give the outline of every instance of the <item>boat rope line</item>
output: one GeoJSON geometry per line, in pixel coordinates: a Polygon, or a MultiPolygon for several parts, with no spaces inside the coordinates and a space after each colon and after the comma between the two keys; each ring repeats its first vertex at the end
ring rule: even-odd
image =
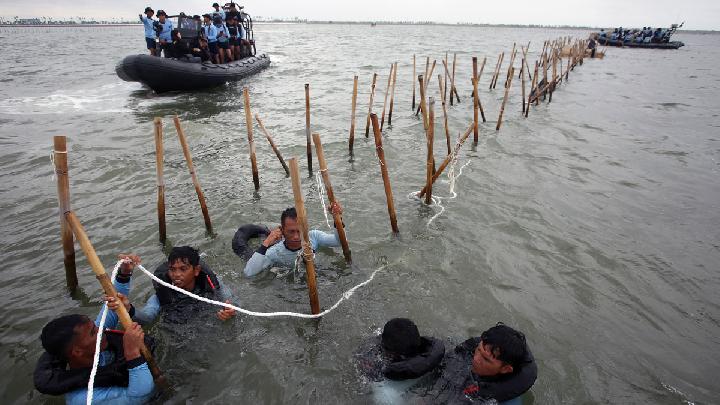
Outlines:
{"type": "MultiPolygon", "coordinates": [[[[98,332],[96,337],[95,350],[92,369],[90,375],[87,388],[86,404],[91,405],[92,403],[94,388],[94,382],[97,371],[102,340],[108,309],[107,304],[104,304],[98,327],[98,332]]],[[[111,275],[111,282],[114,282],[120,267],[125,260],[119,260],[116,264],[111,275]]]]}
{"type": "Polygon", "coordinates": [[[54,182],[56,181],[57,168],[54,157],[54,154],[57,153],[67,154],[69,152],[65,151],[58,151],[52,150],[50,153],[50,161],[52,166],[52,170],[51,181],[54,182]]]}
{"type": "MultiPolygon", "coordinates": [[[[231,304],[213,300],[197,295],[166,282],[157,277],[141,265],[137,263],[136,268],[140,270],[147,275],[154,281],[166,287],[200,301],[214,305],[232,309],[246,315],[258,317],[281,317],[283,316],[306,319],[318,319],[332,312],[344,301],[349,299],[360,288],[370,283],[379,272],[391,265],[386,263],[375,269],[366,280],[356,285],[344,292],[338,300],[329,308],[317,314],[307,314],[284,311],[272,312],[261,312],[251,311],[231,304]]],[[[93,361],[93,365],[88,385],[87,399],[86,404],[91,405],[93,397],[93,387],[99,361],[100,348],[104,326],[108,309],[106,304],[104,304],[96,340],[95,353],[93,361]]],[[[113,270],[111,280],[114,281],[120,266],[127,259],[121,259],[116,264],[113,270]]]]}
{"type": "Polygon", "coordinates": [[[330,223],[329,218],[327,213],[328,211],[327,207],[325,203],[325,197],[327,193],[324,183],[322,179],[322,172],[328,171],[325,169],[323,170],[319,170],[315,175],[315,180],[317,184],[318,194],[320,202],[322,206],[322,211],[325,217],[326,223],[329,229],[333,229],[330,223]]]}
{"type": "MultiPolygon", "coordinates": [[[[439,211],[429,219],[426,225],[429,228],[433,221],[445,212],[446,208],[443,204],[443,200],[451,200],[456,198],[458,194],[455,190],[456,181],[462,174],[464,169],[469,165],[471,161],[466,161],[460,168],[456,176],[455,169],[457,162],[457,158],[455,155],[448,170],[447,175],[450,186],[449,191],[450,195],[445,197],[437,195],[432,195],[431,198],[432,204],[429,205],[432,207],[439,207],[439,211]]],[[[421,190],[415,191],[408,194],[407,198],[411,200],[421,200],[418,196],[421,190]]]]}

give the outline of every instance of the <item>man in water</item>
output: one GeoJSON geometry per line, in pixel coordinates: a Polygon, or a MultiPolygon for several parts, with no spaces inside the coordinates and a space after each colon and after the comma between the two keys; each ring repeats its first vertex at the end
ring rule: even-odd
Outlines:
{"type": "MultiPolygon", "coordinates": [[[[230,303],[232,294],[209,267],[202,263],[196,250],[188,246],[174,247],[169,254],[167,262],[162,264],[156,269],[155,274],[160,279],[181,289],[209,299],[230,303]]],[[[209,305],[157,283],[153,282],[156,291],[147,301],[143,309],[136,309],[125,294],[117,294],[121,301],[133,318],[143,324],[148,324],[154,321],[161,312],[167,321],[178,323],[186,322],[189,317],[195,315],[198,308],[210,308],[209,305]]],[[[224,308],[214,313],[216,317],[223,321],[231,319],[237,312],[232,309],[224,308]]],[[[120,305],[115,302],[109,302],[109,307],[113,309],[120,305]]]]}
{"type": "Polygon", "coordinates": [[[144,12],[145,16],[139,14],[140,21],[143,23],[144,27],[146,43],[147,48],[152,56],[156,56],[156,36],[153,23],[155,22],[152,18],[154,14],[154,10],[150,7],[146,7],[144,12]]]}
{"type": "Polygon", "coordinates": [[[537,366],[526,342],[524,334],[499,322],[493,327],[483,332],[480,337],[471,338],[456,347],[445,359],[445,367],[442,375],[435,384],[440,392],[433,400],[438,403],[471,403],[480,399],[485,400],[494,399],[502,405],[521,405],[520,396],[531,388],[537,377],[537,366]]]}
{"type": "MultiPolygon", "coordinates": [[[[66,403],[70,405],[78,405],[86,403],[88,381],[94,358],[101,311],[94,323],[87,316],[78,314],[68,315],[52,320],[43,328],[40,338],[45,352],[38,361],[34,374],[34,386],[42,393],[53,395],[65,395],[66,403]]],[[[118,316],[113,312],[108,312],[105,325],[109,329],[104,332],[101,342],[98,367],[93,397],[95,401],[129,404],[139,404],[150,400],[154,387],[153,379],[147,364],[140,352],[144,339],[143,329],[136,323],[123,332],[114,330],[118,323],[118,316]]],[[[128,261],[122,265],[120,272],[114,283],[116,290],[129,294],[133,262],[139,263],[138,256],[120,256],[128,261]]]]}
{"type": "MultiPolygon", "coordinates": [[[[277,228],[272,230],[265,240],[248,261],[244,269],[245,276],[251,277],[275,265],[292,267],[297,257],[301,253],[302,243],[295,207],[285,209],[281,215],[281,225],[277,228]]],[[[337,230],[332,233],[328,233],[317,230],[309,230],[309,237],[313,252],[322,247],[336,247],[340,245],[337,230]]],[[[331,205],[330,210],[333,214],[342,214],[342,207],[336,202],[331,205]]]]}

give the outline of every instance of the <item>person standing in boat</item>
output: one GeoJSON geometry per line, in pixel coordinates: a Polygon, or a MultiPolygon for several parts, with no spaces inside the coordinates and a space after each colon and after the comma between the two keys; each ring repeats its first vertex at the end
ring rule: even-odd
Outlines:
{"type": "Polygon", "coordinates": [[[240,48],[242,37],[242,27],[238,23],[237,17],[232,15],[228,11],[227,18],[227,27],[230,37],[229,41],[232,55],[232,60],[236,60],[240,59],[240,48]]]}
{"type": "MultiPolygon", "coordinates": [[[[281,225],[270,233],[257,250],[248,261],[243,271],[246,277],[252,277],[274,265],[279,265],[289,267],[293,266],[299,254],[302,254],[302,241],[295,207],[289,207],[281,215],[281,225]]],[[[309,235],[311,247],[313,252],[322,247],[336,247],[340,245],[337,229],[332,233],[315,230],[310,230],[309,235]]],[[[331,205],[330,210],[333,214],[342,214],[342,207],[336,202],[331,205]]]]}
{"type": "MultiPolygon", "coordinates": [[[[172,21],[167,19],[167,15],[164,10],[159,10],[157,14],[158,20],[156,23],[156,29],[158,33],[158,37],[161,49],[163,50],[165,57],[171,57],[170,52],[171,54],[170,48],[172,43],[172,39],[171,34],[174,27],[172,21]]],[[[159,51],[158,54],[159,57],[159,51]]]]}
{"type": "Polygon", "coordinates": [[[207,40],[208,44],[208,49],[211,55],[211,62],[218,64],[218,45],[217,40],[218,32],[216,27],[212,23],[210,14],[204,14],[203,17],[204,24],[203,27],[203,32],[204,36],[207,40]]]}
{"type": "Polygon", "coordinates": [[[156,37],[154,27],[153,25],[155,21],[152,18],[154,14],[154,10],[150,7],[146,7],[144,11],[144,15],[139,13],[139,20],[143,23],[144,27],[146,43],[147,48],[152,56],[156,56],[156,37]]]}
{"type": "Polygon", "coordinates": [[[217,3],[213,3],[212,6],[214,10],[211,13],[212,16],[218,15],[223,21],[225,20],[226,14],[224,10],[220,8],[219,4],[217,3]]]}
{"type": "Polygon", "coordinates": [[[223,20],[220,16],[217,15],[213,17],[213,25],[216,27],[218,34],[217,38],[219,51],[219,59],[221,64],[232,61],[232,54],[230,42],[230,36],[229,31],[223,20]]]}

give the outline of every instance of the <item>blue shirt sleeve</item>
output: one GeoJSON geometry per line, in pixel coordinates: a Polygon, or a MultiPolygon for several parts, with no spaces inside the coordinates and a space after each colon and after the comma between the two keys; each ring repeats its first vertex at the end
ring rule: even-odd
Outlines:
{"type": "MultiPolygon", "coordinates": [[[[129,369],[129,382],[128,387],[95,387],[93,394],[93,403],[107,403],[128,405],[143,404],[149,400],[154,389],[154,384],[152,376],[146,362],[143,363],[133,368],[129,369]]],[[[65,397],[67,405],[85,405],[87,401],[87,389],[83,388],[68,393],[65,397]]]]}
{"type": "Polygon", "coordinates": [[[271,246],[266,252],[266,254],[262,254],[256,251],[247,262],[243,272],[246,277],[251,277],[256,275],[262,271],[268,268],[272,265],[272,260],[268,256],[274,246],[271,246]]]}
{"type": "Polygon", "coordinates": [[[134,320],[144,325],[151,323],[156,319],[160,312],[160,303],[158,298],[156,294],[153,294],[148,300],[145,305],[142,309],[135,309],[134,320]]]}
{"type": "Polygon", "coordinates": [[[309,235],[311,242],[312,248],[315,252],[319,247],[335,247],[340,245],[338,234],[336,229],[333,233],[327,233],[322,231],[316,230],[310,230],[309,235]]]}
{"type": "MultiPolygon", "coordinates": [[[[108,310],[104,327],[107,328],[113,329],[117,328],[118,323],[119,319],[118,315],[112,310],[108,310]]],[[[126,296],[130,296],[131,285],[132,281],[128,281],[127,283],[121,283],[115,280],[113,284],[117,292],[122,294],[126,296]]],[[[95,323],[96,326],[99,326],[102,313],[107,304],[105,302],[101,309],[96,318],[95,323]]]]}

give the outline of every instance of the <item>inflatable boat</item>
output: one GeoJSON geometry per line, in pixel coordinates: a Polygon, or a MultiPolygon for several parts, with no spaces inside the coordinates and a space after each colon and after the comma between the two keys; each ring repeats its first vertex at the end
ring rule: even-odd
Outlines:
{"type": "Polygon", "coordinates": [[[685,45],[682,41],[675,41],[655,43],[651,42],[645,42],[641,43],[629,41],[622,41],[599,37],[597,42],[601,45],[610,46],[618,46],[630,48],[637,48],[660,49],[677,49],[685,45]]]}
{"type": "Polygon", "coordinates": [[[123,80],[143,83],[157,92],[162,92],[178,90],[198,90],[221,85],[228,82],[237,81],[256,73],[269,66],[270,60],[268,55],[252,56],[228,63],[222,64],[213,64],[209,62],[200,62],[198,58],[191,58],[181,59],[157,57],[146,54],[127,56],[116,65],[116,73],[123,80]]]}

